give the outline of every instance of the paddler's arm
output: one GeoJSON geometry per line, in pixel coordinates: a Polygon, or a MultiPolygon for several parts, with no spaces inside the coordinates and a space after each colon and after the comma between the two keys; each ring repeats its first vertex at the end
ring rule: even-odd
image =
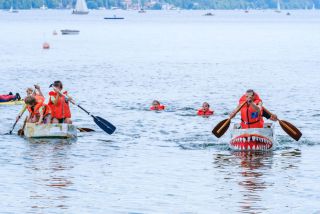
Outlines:
{"type": "Polygon", "coordinates": [[[39,85],[33,85],[35,86],[35,90],[36,88],[40,96],[44,97],[39,85]]]}
{"type": "Polygon", "coordinates": [[[248,101],[250,105],[254,108],[254,110],[258,112],[259,115],[261,112],[262,106],[262,102],[259,102],[257,106],[253,101],[250,102],[248,101]]]}
{"type": "Polygon", "coordinates": [[[36,122],[36,125],[38,125],[42,123],[43,121],[44,108],[42,106],[39,110],[40,117],[38,122],[36,122]]]}

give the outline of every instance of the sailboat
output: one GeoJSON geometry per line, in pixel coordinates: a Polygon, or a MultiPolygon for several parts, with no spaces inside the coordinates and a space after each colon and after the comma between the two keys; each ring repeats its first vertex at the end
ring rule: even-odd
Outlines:
{"type": "Polygon", "coordinates": [[[43,0],[43,4],[40,8],[40,9],[45,10],[49,9],[45,6],[45,4],[43,0]]]}
{"type": "Polygon", "coordinates": [[[19,11],[13,8],[13,0],[12,0],[11,5],[11,7],[9,11],[11,13],[18,13],[19,11]]]}
{"type": "Polygon", "coordinates": [[[278,10],[274,11],[280,13],[281,12],[280,1],[281,0],[278,0],[277,3],[277,9],[278,10]]]}
{"type": "Polygon", "coordinates": [[[75,8],[75,10],[73,10],[72,14],[75,14],[84,15],[89,13],[86,2],[85,0],[77,0],[75,8]]]}

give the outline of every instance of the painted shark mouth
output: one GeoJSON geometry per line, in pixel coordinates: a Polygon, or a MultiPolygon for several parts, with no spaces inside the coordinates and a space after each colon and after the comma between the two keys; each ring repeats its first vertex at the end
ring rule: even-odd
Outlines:
{"type": "Polygon", "coordinates": [[[263,151],[272,149],[273,143],[270,139],[269,139],[261,135],[255,134],[243,134],[232,139],[230,143],[231,148],[235,150],[246,151],[250,151],[263,150],[263,151]]]}

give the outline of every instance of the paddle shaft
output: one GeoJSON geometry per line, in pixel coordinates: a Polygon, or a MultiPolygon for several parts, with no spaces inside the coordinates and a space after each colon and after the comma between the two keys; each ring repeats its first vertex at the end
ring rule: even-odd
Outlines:
{"type": "Polygon", "coordinates": [[[242,108],[246,103],[247,102],[245,102],[241,104],[238,108],[229,118],[218,130],[217,133],[221,133],[219,132],[224,129],[224,127],[228,125],[228,122],[229,124],[231,120],[234,116],[235,118],[235,116],[242,108]]]}
{"type": "MultiPolygon", "coordinates": [[[[280,124],[284,126],[291,132],[295,134],[297,134],[294,130],[285,123],[283,122],[279,119],[276,120],[280,123],[280,124]]],[[[264,107],[263,106],[263,110],[270,115],[271,115],[273,114],[269,111],[264,107]]]]}

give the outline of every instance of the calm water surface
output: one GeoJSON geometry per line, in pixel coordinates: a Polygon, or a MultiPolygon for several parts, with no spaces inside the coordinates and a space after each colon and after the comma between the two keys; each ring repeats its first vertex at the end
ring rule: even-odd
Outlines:
{"type": "Polygon", "coordinates": [[[5,11],[0,11],[0,93],[17,92],[24,93],[26,87],[39,83],[47,95],[51,81],[61,79],[72,96],[91,112],[109,120],[117,126],[117,131],[111,137],[102,132],[87,115],[76,108],[72,107],[73,118],[76,125],[95,129],[96,133],[80,133],[77,141],[53,140],[29,141],[14,135],[2,135],[10,129],[21,106],[0,106],[0,213],[285,213],[320,213],[319,159],[320,147],[320,105],[319,96],[320,36],[320,11],[292,11],[290,16],[269,11],[253,11],[246,15],[243,11],[215,11],[215,17],[204,17],[204,11],[162,11],[139,14],[135,11],[93,11],[87,16],[72,16],[69,11],[48,11],[21,11],[17,14],[11,14],[5,11]],[[261,154],[237,153],[228,150],[229,132],[219,141],[211,133],[212,128],[235,107],[238,99],[247,88],[254,88],[263,98],[265,106],[301,129],[304,135],[299,142],[295,142],[276,125],[277,147],[273,152],[261,154]],[[202,118],[194,116],[203,101],[209,101],[216,113],[214,117],[202,118]],[[152,99],[159,99],[168,107],[167,111],[159,113],[147,111],[152,99]],[[73,36],[52,35],[53,30],[74,29],[80,30],[80,34],[73,36]],[[124,16],[125,20],[104,20],[103,17],[114,15],[124,16]],[[44,41],[50,42],[51,50],[42,50],[41,46],[44,41]]]}

